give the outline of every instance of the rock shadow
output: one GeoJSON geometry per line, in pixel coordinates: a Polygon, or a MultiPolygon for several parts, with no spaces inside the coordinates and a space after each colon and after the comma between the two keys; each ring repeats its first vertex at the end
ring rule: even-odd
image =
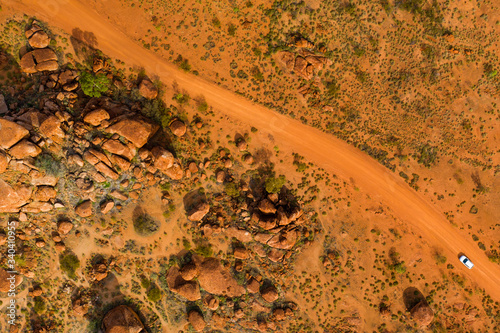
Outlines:
{"type": "Polygon", "coordinates": [[[417,288],[413,287],[409,287],[404,290],[403,295],[403,299],[405,306],[406,310],[409,311],[416,305],[422,301],[426,302],[426,298],[425,297],[417,288]]]}

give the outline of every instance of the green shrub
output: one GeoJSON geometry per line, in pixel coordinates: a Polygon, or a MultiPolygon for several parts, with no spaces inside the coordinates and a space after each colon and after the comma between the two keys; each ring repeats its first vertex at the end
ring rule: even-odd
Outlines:
{"type": "Polygon", "coordinates": [[[227,183],[225,186],[225,193],[229,196],[236,198],[240,196],[240,192],[238,186],[234,183],[227,183]]]}
{"type": "Polygon", "coordinates": [[[81,72],[79,81],[83,92],[90,97],[100,97],[102,93],[104,93],[108,91],[111,84],[111,80],[104,74],[97,74],[95,75],[88,72],[81,72]]]}
{"type": "Polygon", "coordinates": [[[161,292],[159,288],[155,285],[153,285],[151,289],[147,292],[147,296],[150,301],[154,302],[158,302],[161,298],[161,292]]]}
{"type": "Polygon", "coordinates": [[[37,295],[34,299],[34,303],[33,310],[38,314],[40,314],[46,310],[46,306],[45,302],[42,297],[38,296],[37,295]]]}
{"type": "Polygon", "coordinates": [[[35,160],[35,166],[40,169],[44,170],[46,173],[54,176],[58,176],[61,174],[63,167],[59,161],[50,154],[48,153],[43,153],[39,155],[38,155],[35,160]]]}
{"type": "Polygon", "coordinates": [[[67,253],[65,254],[60,256],[59,260],[61,269],[68,277],[74,280],[76,279],[76,271],[80,266],[80,262],[78,258],[75,254],[71,253],[67,253]]]}
{"type": "Polygon", "coordinates": [[[148,236],[153,234],[157,232],[159,228],[159,225],[157,221],[156,221],[150,216],[146,214],[142,214],[140,215],[134,219],[133,223],[134,229],[136,233],[142,236],[148,236]]]}
{"type": "Polygon", "coordinates": [[[266,191],[269,193],[276,193],[280,192],[286,181],[286,179],[284,175],[280,175],[279,177],[271,177],[267,179],[266,178],[265,185],[266,191]]]}

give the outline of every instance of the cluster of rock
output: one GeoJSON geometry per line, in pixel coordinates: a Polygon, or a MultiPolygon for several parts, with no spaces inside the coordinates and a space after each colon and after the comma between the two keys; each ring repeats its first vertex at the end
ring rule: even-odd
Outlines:
{"type": "Polygon", "coordinates": [[[282,63],[289,72],[293,72],[306,80],[310,80],[321,70],[325,67],[331,65],[332,61],[328,58],[322,55],[318,55],[314,52],[310,50],[315,46],[303,38],[299,38],[293,45],[297,50],[297,52],[281,51],[277,53],[277,60],[282,63]]]}
{"type": "Polygon", "coordinates": [[[254,199],[248,188],[244,186],[248,201],[239,211],[240,216],[247,226],[245,230],[234,226],[222,226],[209,221],[203,222],[204,217],[209,213],[209,206],[204,198],[191,198],[190,202],[195,201],[195,205],[186,205],[188,218],[194,221],[200,221],[200,227],[207,238],[214,234],[222,233],[231,238],[235,238],[240,244],[235,250],[234,256],[238,259],[244,260],[249,257],[249,252],[245,247],[245,243],[249,244],[252,251],[260,258],[267,258],[273,262],[279,262],[292,256],[290,251],[301,237],[309,237],[308,232],[302,233],[301,227],[307,220],[299,206],[290,204],[283,194],[281,200],[279,194],[270,194],[259,200],[254,199]]]}
{"type": "Polygon", "coordinates": [[[21,58],[20,65],[23,72],[30,74],[46,71],[54,71],[59,68],[57,56],[53,50],[49,48],[50,38],[47,34],[41,27],[34,23],[25,33],[26,38],[28,39],[28,43],[32,50],[25,53],[21,58]]]}
{"type": "MultiPolygon", "coordinates": [[[[267,306],[271,305],[279,299],[278,289],[271,283],[263,281],[261,277],[248,277],[244,286],[239,284],[237,280],[232,276],[231,271],[215,258],[203,258],[193,254],[190,261],[180,266],[172,266],[169,270],[166,278],[169,289],[173,292],[178,294],[188,301],[193,302],[201,300],[205,310],[211,312],[212,324],[226,320],[219,314],[215,312],[220,306],[218,298],[213,296],[225,297],[228,299],[241,297],[246,294],[253,296],[253,302],[249,304],[234,304],[230,301],[229,306],[232,311],[232,321],[237,321],[245,316],[244,308],[248,306],[257,312],[271,313],[267,306]]],[[[194,309],[187,313],[188,320],[196,331],[202,331],[207,324],[200,309],[194,309]]],[[[291,315],[295,306],[280,307],[276,306],[271,319],[283,320],[286,314],[291,315]]],[[[228,303],[223,306],[228,308],[228,303]]]]}
{"type": "Polygon", "coordinates": [[[10,170],[26,174],[29,183],[17,183],[11,184],[1,179],[0,180],[0,212],[5,212],[16,213],[21,211],[25,213],[30,213],[47,212],[58,206],[56,199],[57,193],[54,187],[58,183],[58,178],[51,175],[43,175],[35,165],[34,158],[41,154],[42,150],[37,142],[41,143],[41,137],[48,129],[51,120],[47,119],[43,120],[40,125],[38,133],[30,135],[30,131],[24,127],[10,120],[4,118],[0,120],[0,174],[10,170]]]}

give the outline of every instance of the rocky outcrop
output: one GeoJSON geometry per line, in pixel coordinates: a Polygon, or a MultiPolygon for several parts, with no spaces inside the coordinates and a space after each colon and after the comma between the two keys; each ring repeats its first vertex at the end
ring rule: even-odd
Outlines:
{"type": "Polygon", "coordinates": [[[139,333],[144,332],[144,326],[141,321],[139,317],[134,310],[129,307],[125,305],[121,305],[110,310],[104,317],[103,322],[103,328],[105,333],[139,333]]]}
{"type": "Polygon", "coordinates": [[[231,273],[220,264],[219,260],[212,258],[207,258],[200,266],[200,273],[198,279],[201,287],[209,293],[217,295],[224,295],[230,297],[237,297],[245,294],[245,288],[237,283],[237,281],[232,277],[231,273]]]}
{"type": "Polygon", "coordinates": [[[197,283],[193,281],[187,281],[183,279],[179,271],[178,267],[175,266],[170,268],[167,274],[167,278],[166,278],[169,289],[173,292],[177,293],[183,297],[190,301],[195,301],[200,299],[201,295],[200,290],[197,283]]]}

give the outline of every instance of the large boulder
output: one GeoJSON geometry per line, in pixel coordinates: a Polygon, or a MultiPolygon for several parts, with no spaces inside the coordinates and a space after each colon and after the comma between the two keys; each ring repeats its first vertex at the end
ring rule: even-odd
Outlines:
{"type": "Polygon", "coordinates": [[[158,90],[156,86],[148,79],[143,79],[140,84],[139,87],[139,92],[141,96],[148,99],[152,99],[156,98],[158,94],[158,90]]]}
{"type": "Polygon", "coordinates": [[[101,108],[89,112],[87,115],[86,114],[83,120],[87,123],[93,126],[99,126],[102,122],[102,121],[110,119],[110,115],[109,114],[105,109],[101,108]]]}
{"type": "Polygon", "coordinates": [[[46,48],[42,49],[36,49],[32,51],[31,52],[34,58],[36,63],[39,64],[48,61],[57,61],[57,56],[53,50],[49,48],[46,48]]]}
{"type": "Polygon", "coordinates": [[[3,94],[0,94],[0,115],[8,113],[8,107],[5,101],[5,98],[3,94]]]}
{"type": "Polygon", "coordinates": [[[4,181],[0,179],[0,213],[5,212],[18,212],[20,207],[28,203],[32,193],[32,188],[24,185],[16,185],[13,187],[4,181]]]}
{"type": "Polygon", "coordinates": [[[231,274],[230,271],[223,267],[216,258],[207,258],[200,264],[200,271],[198,279],[201,287],[209,293],[217,295],[222,295],[230,297],[237,297],[245,294],[245,288],[237,283],[237,282],[231,274]]]}
{"type": "Polygon", "coordinates": [[[198,332],[203,331],[206,325],[206,323],[204,319],[202,314],[196,310],[191,310],[188,314],[188,319],[189,323],[193,326],[194,330],[198,332]]]}
{"type": "Polygon", "coordinates": [[[15,287],[19,286],[22,282],[23,281],[23,277],[21,275],[17,274],[12,274],[1,268],[0,269],[0,292],[7,293],[11,290],[11,287],[15,287]]]}
{"type": "Polygon", "coordinates": [[[35,157],[39,155],[42,151],[37,145],[25,139],[24,139],[18,143],[10,149],[10,153],[14,158],[19,159],[23,159],[27,157],[35,157]]]}
{"type": "Polygon", "coordinates": [[[39,72],[44,71],[56,71],[59,67],[57,61],[53,60],[48,60],[50,61],[45,61],[37,64],[36,66],[36,70],[39,72]]]}
{"type": "Polygon", "coordinates": [[[179,137],[183,136],[186,133],[187,129],[185,123],[180,120],[176,119],[170,123],[169,127],[173,134],[179,137]]]}
{"type": "Polygon", "coordinates": [[[429,325],[432,321],[434,317],[434,314],[432,310],[425,300],[422,300],[413,307],[410,311],[411,314],[414,320],[421,326],[425,326],[429,325]]]}
{"type": "Polygon", "coordinates": [[[117,140],[112,139],[108,140],[103,144],[101,148],[113,154],[125,157],[129,160],[131,160],[134,156],[129,147],[125,145],[118,140],[117,140]]]}
{"type": "Polygon", "coordinates": [[[129,307],[125,305],[121,305],[114,308],[108,312],[105,316],[103,320],[103,327],[105,333],[139,333],[145,331],[144,326],[141,321],[138,315],[129,307]]]}
{"type": "Polygon", "coordinates": [[[9,158],[4,152],[0,151],[0,174],[5,172],[7,169],[9,161],[9,158]]]}
{"type": "Polygon", "coordinates": [[[151,152],[154,158],[154,166],[162,172],[165,173],[168,169],[172,167],[175,159],[172,153],[161,147],[157,146],[153,148],[151,152]]]}
{"type": "Polygon", "coordinates": [[[29,52],[22,56],[22,57],[20,61],[20,65],[21,69],[24,73],[30,74],[35,73],[37,72],[36,67],[36,65],[32,52],[29,52]]]}
{"type": "Polygon", "coordinates": [[[31,36],[28,41],[31,47],[37,49],[44,48],[48,46],[50,41],[50,39],[48,35],[43,30],[39,30],[32,35],[31,36]]]}
{"type": "Polygon", "coordinates": [[[117,134],[124,137],[129,141],[133,143],[137,148],[144,146],[148,141],[156,132],[158,130],[159,126],[143,119],[139,118],[127,118],[129,119],[124,119],[105,129],[110,133],[117,134]]]}
{"type": "Polygon", "coordinates": [[[270,285],[262,290],[261,295],[263,299],[270,303],[272,303],[278,299],[279,297],[279,295],[277,290],[274,286],[270,285]]]}
{"type": "Polygon", "coordinates": [[[184,175],[184,171],[182,167],[178,161],[174,161],[173,165],[169,168],[164,171],[163,173],[170,178],[174,180],[178,180],[182,179],[184,175]]]}
{"type": "Polygon", "coordinates": [[[181,275],[178,267],[174,266],[169,269],[166,280],[169,288],[171,291],[177,293],[190,301],[195,301],[201,299],[201,295],[200,290],[197,283],[193,281],[187,281],[183,279],[181,275]]]}
{"type": "Polygon", "coordinates": [[[91,203],[90,199],[79,204],[75,209],[75,213],[81,217],[88,217],[92,215],[92,201],[91,203]]]}
{"type": "Polygon", "coordinates": [[[272,237],[267,243],[270,246],[274,248],[281,249],[291,249],[295,244],[297,240],[297,231],[293,230],[287,231],[284,230],[272,237]]]}
{"type": "Polygon", "coordinates": [[[63,130],[61,129],[60,124],[61,126],[61,121],[55,116],[50,116],[50,117],[43,121],[43,122],[40,126],[39,130],[42,135],[50,139],[55,142],[61,144],[64,140],[65,134],[63,130]]]}
{"type": "Polygon", "coordinates": [[[23,127],[13,122],[4,119],[0,119],[0,147],[4,149],[8,149],[18,142],[22,139],[29,135],[29,131],[23,127]]]}

